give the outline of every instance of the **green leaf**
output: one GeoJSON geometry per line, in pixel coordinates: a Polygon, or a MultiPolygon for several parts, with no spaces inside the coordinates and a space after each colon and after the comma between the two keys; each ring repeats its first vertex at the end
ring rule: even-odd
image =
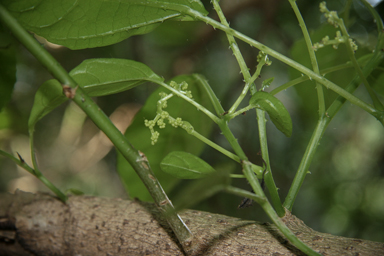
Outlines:
{"type": "Polygon", "coordinates": [[[142,63],[125,59],[89,59],[84,61],[70,72],[70,74],[79,85],[84,88],[84,89],[89,96],[100,96],[112,94],[131,89],[147,81],[158,82],[162,82],[164,79],[155,74],[149,67],[142,63]]]}
{"type": "Polygon", "coordinates": [[[272,121],[276,127],[278,129],[282,132],[288,137],[290,137],[292,133],[292,121],[289,113],[280,100],[275,97],[267,92],[260,91],[255,93],[250,100],[250,105],[254,105],[258,108],[262,109],[268,113],[272,121]]]}
{"type": "Polygon", "coordinates": [[[0,36],[1,40],[0,41],[0,111],[11,99],[12,94],[14,85],[16,81],[16,53],[13,40],[10,34],[5,32],[1,24],[0,25],[0,36]]]}
{"type": "Polygon", "coordinates": [[[114,44],[134,35],[144,34],[151,31],[166,20],[177,18],[180,20],[193,20],[193,17],[183,16],[181,11],[192,9],[206,15],[207,11],[199,0],[159,0],[155,1],[133,0],[121,1],[101,0],[5,0],[1,2],[19,21],[25,28],[45,38],[50,42],[65,46],[72,49],[80,49],[104,46],[114,44]]]}
{"type": "MultiPolygon", "coordinates": [[[[158,82],[162,82],[164,79],[158,76],[148,67],[144,64],[130,60],[122,59],[90,59],[84,61],[69,73],[75,80],[85,91],[90,96],[101,96],[116,93],[130,89],[146,81],[158,82]]],[[[44,83],[37,91],[28,124],[30,130],[32,130],[37,122],[47,114],[60,105],[65,102],[68,98],[64,96],[62,86],[59,81],[53,79],[44,83]]]]}
{"type": "MultiPolygon", "coordinates": [[[[157,102],[160,99],[159,92],[170,92],[161,87],[150,95],[142,108],[135,117],[133,122],[126,131],[125,135],[134,147],[143,152],[148,158],[150,165],[158,179],[167,193],[180,181],[178,179],[160,170],[160,163],[167,154],[173,151],[184,151],[196,155],[200,155],[205,145],[205,144],[189,134],[181,128],[174,128],[168,124],[164,129],[155,128],[160,134],[158,141],[155,145],[151,145],[151,134],[148,128],[144,124],[144,119],[152,119],[156,116],[157,102]]],[[[213,123],[210,119],[200,112],[193,106],[179,97],[174,97],[168,100],[168,106],[165,110],[173,117],[179,117],[192,124],[195,130],[204,136],[208,137],[212,129],[213,123]]],[[[152,200],[150,195],[146,188],[128,162],[118,153],[117,168],[122,181],[127,191],[132,198],[136,197],[144,201],[152,200]]],[[[172,80],[178,83],[185,81],[188,83],[188,90],[191,90],[195,101],[205,106],[211,106],[209,98],[206,94],[204,89],[197,79],[198,75],[185,75],[176,77],[172,80]]]]}
{"type": "Polygon", "coordinates": [[[33,131],[35,124],[42,118],[47,114],[60,105],[65,102],[68,98],[64,96],[62,87],[59,81],[55,79],[51,79],[42,84],[38,90],[35,95],[34,103],[32,108],[28,123],[29,131],[33,131]]]}
{"type": "Polygon", "coordinates": [[[195,155],[186,152],[180,151],[173,151],[166,156],[160,164],[161,170],[175,177],[182,179],[197,179],[202,178],[214,172],[216,170],[203,160],[195,155]]]}

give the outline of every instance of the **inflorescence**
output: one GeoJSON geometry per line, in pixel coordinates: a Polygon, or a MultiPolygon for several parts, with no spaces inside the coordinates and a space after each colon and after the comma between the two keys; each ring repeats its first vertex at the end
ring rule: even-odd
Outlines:
{"type": "MultiPolygon", "coordinates": [[[[337,31],[336,34],[335,38],[331,40],[329,36],[325,36],[320,42],[313,44],[313,48],[315,51],[328,45],[332,45],[334,49],[337,49],[340,43],[348,43],[352,46],[351,47],[354,52],[358,49],[358,47],[354,41],[347,35],[342,35],[341,31],[337,31]]],[[[344,27],[344,23],[342,19],[340,18],[339,17],[336,11],[329,11],[327,7],[325,2],[321,2],[320,5],[320,12],[324,13],[325,18],[327,19],[328,23],[334,26],[335,28],[344,27]]]]}
{"type": "MultiPolygon", "coordinates": [[[[158,140],[160,133],[153,128],[157,125],[161,129],[165,129],[166,125],[165,119],[166,121],[167,119],[169,124],[176,128],[180,127],[187,131],[188,133],[192,133],[194,130],[193,126],[187,121],[183,121],[180,117],[174,118],[166,111],[163,109],[167,108],[167,101],[175,95],[172,93],[168,94],[164,92],[159,92],[160,99],[157,103],[157,114],[153,120],[144,120],[145,126],[149,128],[151,132],[151,142],[153,146],[158,140]]],[[[192,99],[192,92],[188,90],[188,85],[185,81],[179,84],[171,80],[170,86],[179,92],[192,99]]]]}

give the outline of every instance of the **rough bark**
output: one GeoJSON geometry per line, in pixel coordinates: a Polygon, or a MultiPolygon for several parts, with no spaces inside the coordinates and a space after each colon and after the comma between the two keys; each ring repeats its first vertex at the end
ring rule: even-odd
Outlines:
{"type": "MultiPolygon", "coordinates": [[[[0,194],[0,255],[178,255],[184,255],[181,247],[153,204],[133,201],[85,196],[72,196],[65,205],[53,197],[45,194],[33,194],[20,191],[14,194],[0,194]]],[[[191,210],[187,210],[180,214],[200,243],[200,255],[304,255],[284,239],[274,225],[264,224],[216,214],[191,210]]],[[[293,215],[287,214],[284,220],[288,226],[299,238],[324,255],[370,255],[384,255],[384,244],[376,242],[340,237],[317,232],[311,229],[293,215]]]]}

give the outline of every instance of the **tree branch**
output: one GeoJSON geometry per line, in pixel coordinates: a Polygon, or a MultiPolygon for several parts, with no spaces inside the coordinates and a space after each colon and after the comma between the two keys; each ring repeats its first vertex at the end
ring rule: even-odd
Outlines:
{"type": "MultiPolygon", "coordinates": [[[[70,196],[66,205],[51,196],[44,194],[33,194],[19,191],[14,194],[0,194],[0,249],[1,255],[185,255],[168,225],[157,209],[154,204],[118,199],[103,198],[88,196],[70,196]]],[[[181,213],[182,217],[186,222],[200,243],[198,254],[205,255],[304,255],[286,240],[275,226],[267,223],[263,224],[231,217],[192,210],[188,210],[181,213]]],[[[384,251],[384,244],[358,239],[339,237],[314,231],[288,212],[282,221],[304,242],[324,255],[382,255],[384,251]]]]}

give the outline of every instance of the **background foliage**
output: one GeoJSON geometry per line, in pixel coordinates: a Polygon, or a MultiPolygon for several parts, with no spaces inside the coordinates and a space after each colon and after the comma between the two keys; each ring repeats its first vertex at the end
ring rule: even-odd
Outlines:
{"type": "MultiPolygon", "coordinates": [[[[334,234],[384,242],[384,135],[381,124],[356,106],[346,103],[327,129],[307,177],[295,203],[293,212],[313,229],[334,234]]],[[[125,58],[143,62],[166,80],[180,74],[202,73],[207,78],[220,99],[224,109],[228,109],[242,89],[241,74],[223,33],[216,31],[200,22],[177,23],[167,20],[151,33],[132,37],[115,45],[85,50],[69,50],[39,39],[57,60],[69,71],[88,58],[125,58]]],[[[63,189],[77,188],[88,194],[116,197],[126,197],[123,185],[119,180],[116,167],[116,153],[109,142],[74,104],[68,102],[48,115],[37,124],[35,136],[39,164],[46,177],[63,189]]],[[[268,1],[229,0],[220,2],[232,27],[300,62],[310,65],[297,21],[287,1],[279,0],[268,1]]],[[[276,95],[289,110],[293,123],[293,133],[291,138],[287,138],[268,122],[270,157],[276,183],[283,198],[286,194],[317,120],[317,103],[314,86],[305,83],[276,95]]],[[[10,152],[18,152],[29,162],[28,130],[27,125],[34,94],[39,86],[51,77],[45,70],[23,47],[19,45],[17,60],[17,77],[12,99],[0,113],[0,147],[10,152]]],[[[123,132],[137,111],[156,88],[149,83],[131,90],[114,95],[97,98],[97,103],[123,132]]],[[[202,210],[263,221],[267,219],[257,205],[244,209],[236,209],[242,199],[231,195],[220,193],[193,207],[202,210]]],[[[17,188],[29,191],[47,191],[45,187],[23,170],[17,168],[11,161],[0,157],[0,191],[13,191],[17,188]]],[[[262,166],[254,113],[250,112],[234,120],[231,127],[250,160],[262,166]]],[[[360,43],[357,58],[373,48],[372,35],[375,31],[375,26],[357,3],[353,1],[353,9],[356,15],[350,15],[350,35],[360,43]]],[[[333,29],[325,24],[318,10],[319,1],[298,1],[298,5],[311,32],[313,41],[318,41],[333,29]]],[[[202,158],[216,168],[239,173],[232,161],[208,147],[201,149],[196,139],[191,138],[192,150],[202,151],[202,158]]],[[[300,75],[273,59],[273,65],[263,69],[261,81],[270,77],[275,77],[270,89],[300,75]]],[[[348,58],[343,48],[336,50],[329,47],[317,52],[320,67],[344,63],[348,58]]],[[[188,180],[177,183],[169,181],[170,199],[182,200],[184,188],[194,182],[188,180]]],[[[244,44],[238,43],[249,67],[254,70],[258,51],[244,44]]],[[[330,80],[338,84],[349,81],[351,68],[328,76],[330,80]]],[[[149,142],[150,132],[146,129],[131,142],[138,148],[149,142]]],[[[208,127],[205,132],[211,132],[213,139],[225,146],[225,142],[216,127],[212,130],[208,127]]],[[[334,0],[327,3],[329,9],[341,11],[346,1],[334,0]]],[[[250,189],[244,180],[233,180],[234,184],[250,189]]],[[[357,90],[356,94],[368,100],[364,90],[357,90]]],[[[7,68],[2,68],[1,79],[11,79],[3,75],[7,68]]],[[[211,7],[208,1],[203,1],[209,12],[211,7]]],[[[180,106],[180,111],[195,111],[180,106]]],[[[379,12],[383,8],[381,3],[377,8],[379,12]]],[[[145,199],[145,195],[133,195],[145,199]]],[[[175,134],[184,131],[174,130],[175,134]]]]}

